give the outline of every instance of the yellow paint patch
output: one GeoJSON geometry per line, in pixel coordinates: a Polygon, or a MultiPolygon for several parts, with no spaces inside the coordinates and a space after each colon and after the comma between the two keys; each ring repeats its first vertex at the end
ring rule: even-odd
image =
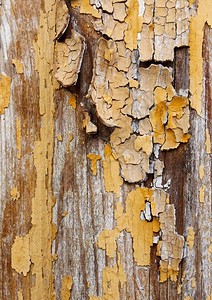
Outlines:
{"type": "Polygon", "coordinates": [[[211,143],[210,134],[208,129],[207,128],[205,132],[206,136],[205,144],[206,146],[206,152],[207,154],[211,154],[211,143]]]}
{"type": "Polygon", "coordinates": [[[71,97],[68,101],[70,105],[71,105],[74,110],[76,109],[76,95],[74,94],[73,93],[71,97]]]}
{"type": "Polygon", "coordinates": [[[136,50],[138,45],[137,40],[137,36],[139,31],[140,33],[142,26],[143,22],[143,18],[140,16],[139,15],[139,4],[138,0],[129,0],[126,2],[126,6],[128,7],[127,11],[127,15],[124,21],[128,24],[128,28],[129,29],[125,30],[124,36],[124,40],[126,44],[126,48],[130,49],[132,52],[135,48],[136,50]]]}
{"type": "Polygon", "coordinates": [[[97,174],[97,161],[101,159],[101,156],[99,155],[92,154],[88,154],[87,156],[91,161],[91,169],[93,173],[94,176],[98,175],[97,174]]]}
{"type": "Polygon", "coordinates": [[[190,56],[190,87],[191,97],[190,99],[191,103],[191,107],[195,109],[200,116],[202,112],[202,102],[203,80],[203,66],[202,47],[204,31],[204,26],[207,21],[209,26],[212,26],[212,13],[211,15],[212,7],[212,0],[199,0],[198,3],[197,16],[190,18],[190,34],[189,38],[190,56]]]}
{"type": "Polygon", "coordinates": [[[16,71],[18,74],[22,74],[23,72],[23,63],[22,63],[18,60],[12,60],[12,63],[15,65],[16,71]]]}
{"type": "Polygon", "coordinates": [[[106,250],[106,252],[107,256],[112,257],[110,258],[114,257],[114,253],[116,250],[117,245],[116,244],[116,240],[119,236],[120,235],[120,231],[118,229],[110,230],[104,229],[100,234],[98,238],[98,243],[99,247],[105,250],[106,250]]]}
{"type": "Polygon", "coordinates": [[[196,286],[196,280],[194,279],[192,279],[192,288],[195,288],[196,286]]]}
{"type": "Polygon", "coordinates": [[[21,157],[21,120],[22,119],[18,118],[16,120],[16,131],[17,147],[18,153],[17,158],[20,159],[21,157]]]}
{"type": "Polygon", "coordinates": [[[30,237],[28,233],[26,236],[22,237],[16,236],[15,240],[12,246],[11,252],[11,256],[12,268],[17,272],[20,274],[21,274],[22,272],[25,277],[30,270],[31,261],[30,260],[30,237]]]}
{"type": "Polygon", "coordinates": [[[118,198],[120,195],[120,188],[123,184],[123,180],[121,176],[120,175],[120,169],[119,162],[113,158],[112,151],[110,144],[107,144],[104,150],[105,160],[103,160],[103,170],[104,178],[105,188],[107,192],[114,192],[118,198]]]}
{"type": "Polygon", "coordinates": [[[9,105],[10,95],[10,90],[11,78],[0,74],[0,114],[3,114],[5,111],[5,107],[6,109],[9,105]]]}
{"type": "Polygon", "coordinates": [[[67,276],[62,278],[62,286],[60,290],[60,292],[61,300],[69,300],[70,298],[70,292],[72,287],[73,281],[71,276],[67,276]]]}
{"type": "Polygon", "coordinates": [[[57,137],[58,141],[62,141],[63,139],[61,134],[58,134],[57,137]]]}
{"type": "Polygon", "coordinates": [[[204,203],[206,201],[204,200],[205,194],[205,188],[206,188],[203,184],[203,186],[199,188],[199,201],[200,203],[204,203]]]}
{"type": "Polygon", "coordinates": [[[192,227],[189,227],[188,230],[187,244],[188,244],[190,250],[192,250],[194,245],[194,241],[195,233],[192,227]]]}
{"type": "Polygon", "coordinates": [[[70,137],[67,143],[66,147],[66,151],[69,151],[70,149],[69,144],[70,146],[70,143],[73,139],[73,135],[71,132],[70,137]]]}
{"type": "Polygon", "coordinates": [[[91,6],[89,0],[82,0],[80,7],[80,13],[88,14],[92,14],[91,15],[96,18],[101,18],[101,16],[98,11],[99,10],[95,9],[92,5],[91,6]]]}
{"type": "Polygon", "coordinates": [[[68,213],[66,210],[63,214],[62,212],[62,216],[65,217],[68,213]]]}
{"type": "Polygon", "coordinates": [[[152,201],[153,191],[146,188],[141,189],[140,187],[137,187],[136,190],[129,192],[126,203],[126,213],[123,213],[123,208],[120,202],[117,204],[117,208],[115,214],[115,218],[117,221],[117,225],[114,229],[110,230],[105,230],[100,234],[99,239],[99,247],[106,249],[106,253],[112,258],[116,249],[116,240],[119,236],[121,231],[125,229],[126,230],[131,233],[133,239],[134,257],[135,260],[138,265],[150,265],[150,248],[153,244],[153,232],[159,232],[159,224],[158,219],[154,217],[152,221],[148,222],[140,219],[140,214],[145,208],[145,201],[152,201]]]}
{"type": "Polygon", "coordinates": [[[10,194],[13,198],[13,200],[18,200],[20,198],[20,194],[16,187],[13,187],[10,193],[10,194]]]}
{"type": "Polygon", "coordinates": [[[126,274],[124,271],[123,266],[119,261],[118,266],[116,265],[113,267],[106,267],[103,271],[103,281],[102,285],[103,291],[103,297],[101,298],[94,296],[90,296],[89,299],[91,300],[95,300],[99,299],[108,300],[120,299],[119,286],[122,288],[126,282],[126,278],[127,278],[126,274]]]}
{"type": "Polygon", "coordinates": [[[199,167],[199,174],[200,180],[202,180],[204,176],[204,166],[202,165],[200,166],[199,167]]]}

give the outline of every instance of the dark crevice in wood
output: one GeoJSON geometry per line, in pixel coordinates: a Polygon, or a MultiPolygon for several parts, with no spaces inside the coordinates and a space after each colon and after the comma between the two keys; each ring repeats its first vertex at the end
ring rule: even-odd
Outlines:
{"type": "Polygon", "coordinates": [[[189,89],[189,47],[175,47],[174,56],[174,66],[173,64],[174,70],[173,69],[174,77],[174,87],[178,95],[182,90],[184,91],[188,91],[189,89]]]}

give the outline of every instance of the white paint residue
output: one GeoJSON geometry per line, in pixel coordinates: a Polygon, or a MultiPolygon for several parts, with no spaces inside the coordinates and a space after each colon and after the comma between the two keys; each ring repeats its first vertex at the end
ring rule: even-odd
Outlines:
{"type": "Polygon", "coordinates": [[[138,0],[139,4],[139,15],[137,16],[143,16],[145,9],[145,5],[144,0],[138,0]]]}
{"type": "Polygon", "coordinates": [[[7,56],[8,49],[10,45],[12,39],[11,32],[10,23],[8,22],[11,22],[11,5],[10,0],[6,0],[8,1],[4,1],[2,5],[1,31],[1,42],[3,54],[4,60],[7,61],[8,59],[8,54],[7,56]]]}

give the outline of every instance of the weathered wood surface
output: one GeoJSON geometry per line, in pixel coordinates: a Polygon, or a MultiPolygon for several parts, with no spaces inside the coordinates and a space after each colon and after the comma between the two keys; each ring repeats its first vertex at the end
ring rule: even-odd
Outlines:
{"type": "MultiPolygon", "coordinates": [[[[66,1],[70,15],[70,22],[65,32],[56,43],[55,39],[59,16],[62,24],[68,20],[57,13],[59,9],[56,4],[64,2],[49,0],[39,1],[1,0],[1,28],[0,73],[11,79],[9,104],[4,109],[0,106],[0,245],[0,299],[70,299],[92,299],[212,299],[211,275],[212,271],[211,208],[211,180],[212,169],[209,137],[212,136],[211,106],[212,42],[211,19],[203,9],[204,1],[199,1],[199,12],[196,1],[184,1],[175,2],[182,11],[186,8],[186,19],[198,16],[197,23],[204,31],[203,40],[198,41],[202,48],[202,78],[198,68],[195,74],[189,72],[189,54],[193,46],[189,42],[189,30],[182,33],[178,39],[167,38],[163,44],[157,34],[161,29],[154,18],[162,16],[143,16],[143,27],[142,37],[147,42],[140,45],[140,51],[144,55],[139,68],[147,69],[152,65],[168,67],[173,79],[172,83],[177,95],[191,100],[190,113],[190,139],[176,148],[159,151],[159,160],[164,162],[163,177],[159,178],[154,171],[147,172],[144,180],[124,182],[117,191],[117,181],[120,177],[116,177],[113,192],[106,192],[104,162],[107,158],[104,147],[111,143],[111,134],[114,129],[100,109],[95,109],[95,104],[87,96],[92,79],[99,38],[109,39],[103,32],[95,31],[93,24],[95,17],[88,13],[80,13],[76,5],[79,1],[66,1]],[[180,261],[177,281],[167,278],[161,283],[160,265],[161,261],[156,244],[149,248],[150,262],[143,265],[136,260],[135,253],[140,249],[133,244],[140,236],[140,232],[133,236],[133,229],[125,226],[124,230],[118,229],[117,203],[121,202],[124,210],[122,215],[131,215],[127,210],[127,196],[139,186],[165,190],[169,195],[170,204],[174,204],[176,220],[175,231],[184,238],[183,257],[180,261]],[[54,76],[56,72],[57,60],[55,52],[55,45],[73,37],[72,29],[85,39],[85,48],[76,85],[64,88],[57,83],[54,76]],[[101,247],[98,238],[105,228],[110,230],[110,238],[116,230],[120,231],[116,239],[112,239],[108,247],[115,241],[115,255],[110,255],[101,247]],[[202,82],[203,92],[200,100],[201,112],[200,117],[199,102],[194,101],[189,91],[189,83],[193,88],[197,76],[202,82]],[[154,49],[151,50],[149,37],[145,36],[146,28],[155,21],[154,49]],[[87,115],[96,126],[98,133],[92,134],[86,133],[85,120],[87,115]],[[91,169],[92,160],[88,158],[89,154],[101,155],[96,164],[97,168],[96,176],[91,169]],[[19,69],[16,59],[23,64],[23,71],[19,69]],[[53,222],[58,230],[55,236],[55,228],[53,222]]],[[[150,6],[157,1],[135,1],[128,4],[136,8],[139,3],[141,7],[150,6]]],[[[1,97],[9,84],[1,84],[0,89],[0,105],[5,101],[6,96],[1,97]]],[[[111,1],[100,1],[104,9],[101,13],[106,15],[111,1]]],[[[157,143],[155,143],[151,158],[156,163],[157,143]]],[[[171,239],[169,246],[175,250],[176,244],[171,239]]],[[[132,117],[134,124],[144,117],[132,117]]],[[[138,55],[130,58],[138,65],[138,55]]],[[[133,45],[132,53],[136,54],[137,45],[133,45]]],[[[118,164],[125,169],[125,164],[120,160],[118,164]]],[[[190,33],[195,34],[195,28],[193,24],[190,33]]],[[[128,176],[132,179],[132,174],[125,173],[122,177],[128,176]]],[[[91,8],[83,1],[85,10],[91,8]]],[[[120,122],[112,114],[113,122],[120,122]]],[[[123,20],[120,13],[116,18],[123,20]]],[[[131,48],[130,39],[126,43],[131,48]]],[[[116,171],[116,167],[112,167],[112,173],[116,171]]],[[[154,221],[144,221],[146,225],[154,221]]],[[[140,114],[134,111],[127,114],[140,114]]],[[[209,12],[211,7],[207,1],[209,12]]],[[[99,1],[89,1],[93,4],[99,1]]],[[[128,81],[127,88],[131,88],[128,81]]]]}

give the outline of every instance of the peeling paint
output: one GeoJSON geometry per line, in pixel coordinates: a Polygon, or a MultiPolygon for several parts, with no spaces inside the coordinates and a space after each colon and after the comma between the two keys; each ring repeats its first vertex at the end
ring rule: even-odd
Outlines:
{"type": "Polygon", "coordinates": [[[71,276],[66,276],[62,278],[62,286],[60,290],[60,292],[61,300],[69,300],[70,298],[71,293],[70,292],[72,287],[73,281],[71,276]]]}
{"type": "Polygon", "coordinates": [[[86,129],[86,133],[91,134],[95,134],[97,132],[97,128],[95,124],[92,123],[89,115],[86,111],[84,114],[85,118],[84,117],[82,128],[85,128],[86,129]]]}
{"type": "Polygon", "coordinates": [[[11,197],[12,195],[13,200],[18,200],[20,198],[20,194],[16,187],[13,187],[10,193],[11,197]]]}
{"type": "Polygon", "coordinates": [[[169,278],[173,281],[177,281],[177,277],[179,270],[179,265],[183,256],[184,237],[175,232],[175,216],[174,205],[168,204],[167,203],[166,210],[159,215],[160,227],[162,234],[162,241],[159,241],[157,248],[158,255],[162,256],[161,257],[160,264],[159,270],[160,268],[160,282],[164,282],[169,278]]]}
{"type": "Polygon", "coordinates": [[[74,110],[76,109],[76,95],[74,94],[73,93],[71,97],[68,101],[70,105],[71,105],[74,110]]]}
{"type": "Polygon", "coordinates": [[[12,268],[16,270],[20,275],[22,272],[25,277],[30,270],[31,261],[30,258],[30,237],[28,233],[26,236],[22,237],[16,237],[11,250],[12,268]]]}
{"type": "Polygon", "coordinates": [[[58,134],[57,137],[58,141],[62,141],[63,139],[61,134],[58,134]]]}
{"type": "Polygon", "coordinates": [[[204,167],[205,166],[201,165],[199,167],[199,176],[200,180],[202,180],[204,176],[204,167]]]}
{"type": "Polygon", "coordinates": [[[0,76],[0,114],[4,114],[5,110],[9,105],[10,96],[10,92],[11,78],[3,75],[2,73],[0,76]]]}
{"type": "Polygon", "coordinates": [[[94,176],[98,175],[97,174],[97,161],[101,159],[101,156],[99,155],[92,154],[88,154],[87,156],[91,161],[91,169],[93,173],[94,176]]]}
{"type": "Polygon", "coordinates": [[[15,66],[17,74],[23,74],[23,63],[18,60],[12,60],[12,62],[15,66]]]}
{"type": "Polygon", "coordinates": [[[206,152],[207,154],[211,154],[211,143],[210,134],[208,129],[207,128],[205,132],[206,134],[206,138],[205,142],[206,148],[206,152]]]}
{"type": "Polygon", "coordinates": [[[31,299],[56,299],[53,286],[52,265],[52,260],[51,249],[52,241],[51,237],[55,237],[56,229],[52,223],[51,216],[53,196],[52,191],[52,166],[54,139],[54,93],[55,87],[52,73],[54,62],[54,46],[56,5],[54,0],[46,0],[43,4],[43,10],[40,11],[40,22],[37,40],[34,44],[36,59],[36,66],[39,76],[39,88],[40,96],[39,101],[40,109],[40,113],[42,117],[42,126],[40,130],[40,140],[35,142],[34,151],[34,163],[37,175],[36,180],[35,196],[32,200],[32,227],[27,235],[23,237],[16,237],[12,249],[12,266],[16,271],[25,275],[30,271],[30,266],[32,264],[31,271],[34,276],[34,284],[31,290],[31,299]]]}
{"type": "Polygon", "coordinates": [[[56,69],[55,77],[58,81],[61,84],[65,87],[73,85],[77,82],[78,77],[78,73],[79,73],[82,61],[85,45],[84,37],[75,31],[73,29],[72,32],[71,38],[67,39],[66,38],[64,42],[57,42],[55,51],[56,53],[56,65],[57,71],[56,69]]]}
{"type": "Polygon", "coordinates": [[[200,203],[204,203],[205,201],[205,192],[206,186],[204,185],[200,187],[199,190],[199,201],[200,203]]]}
{"type": "Polygon", "coordinates": [[[103,284],[102,282],[103,290],[103,297],[90,296],[89,299],[91,300],[95,300],[100,299],[107,300],[120,299],[119,284],[122,289],[126,282],[127,276],[125,272],[124,271],[123,265],[118,260],[118,264],[113,267],[106,267],[103,271],[103,284]]]}
{"type": "Polygon", "coordinates": [[[70,149],[69,144],[70,146],[70,143],[73,139],[73,134],[71,133],[68,141],[66,145],[66,151],[69,151],[70,149]]]}
{"type": "Polygon", "coordinates": [[[194,244],[195,233],[192,227],[189,227],[188,230],[187,243],[189,247],[190,251],[191,249],[192,251],[194,244]]]}
{"type": "Polygon", "coordinates": [[[104,153],[105,158],[103,161],[103,170],[104,178],[105,188],[107,192],[114,192],[118,198],[120,195],[120,188],[123,184],[123,180],[121,176],[120,175],[120,167],[118,161],[114,159],[113,155],[112,154],[112,150],[110,144],[108,144],[105,146],[104,153]]]}
{"type": "Polygon", "coordinates": [[[202,115],[202,103],[203,81],[203,66],[202,47],[204,31],[203,29],[206,22],[207,22],[209,26],[212,26],[212,16],[210,12],[212,11],[212,2],[209,0],[199,0],[198,3],[197,14],[190,19],[190,33],[189,37],[190,57],[190,87],[191,97],[190,99],[191,103],[191,107],[195,109],[200,116],[202,115]]]}

